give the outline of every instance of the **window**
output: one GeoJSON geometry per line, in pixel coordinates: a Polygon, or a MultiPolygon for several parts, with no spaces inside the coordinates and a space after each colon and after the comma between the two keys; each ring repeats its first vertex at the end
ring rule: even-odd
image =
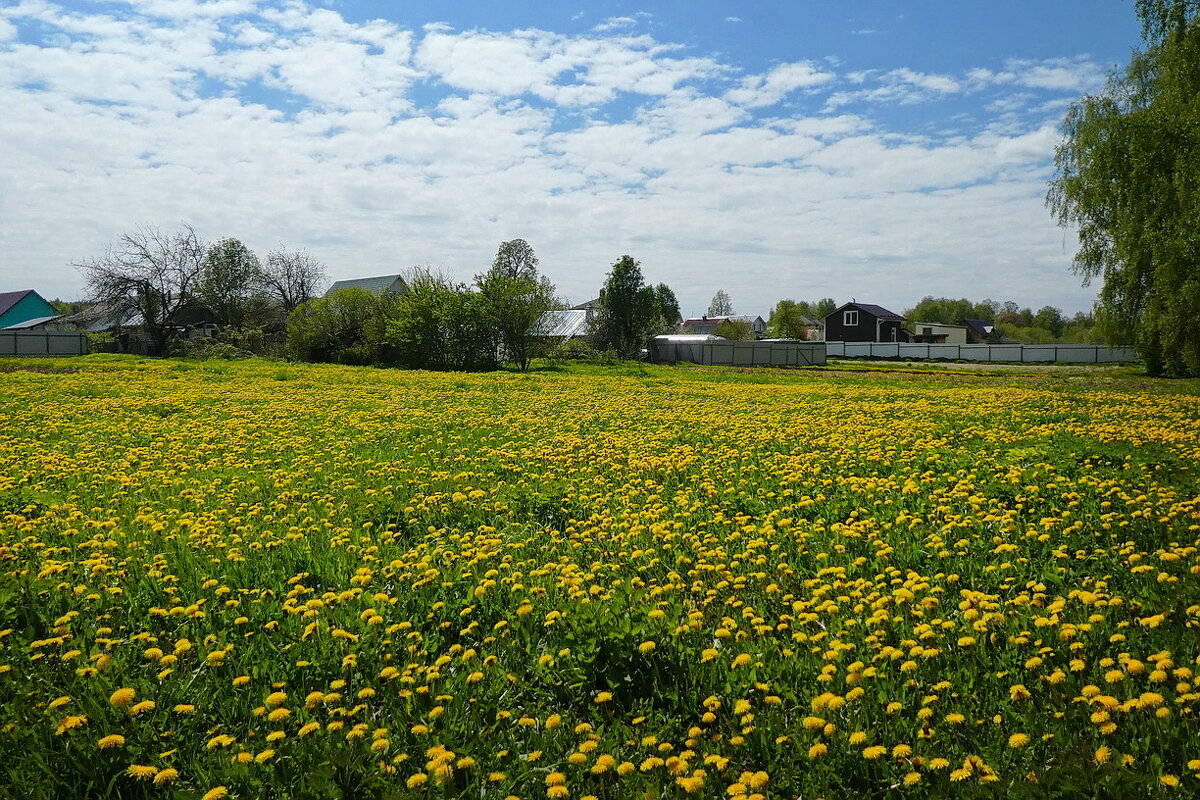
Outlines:
{"type": "Polygon", "coordinates": [[[891,342],[897,342],[897,327],[890,327],[891,342]]]}
{"type": "Polygon", "coordinates": [[[924,336],[933,336],[933,327],[923,327],[922,330],[924,336]]]}
{"type": "Polygon", "coordinates": [[[844,313],[843,325],[848,327],[858,325],[858,310],[847,310],[844,313]]]}

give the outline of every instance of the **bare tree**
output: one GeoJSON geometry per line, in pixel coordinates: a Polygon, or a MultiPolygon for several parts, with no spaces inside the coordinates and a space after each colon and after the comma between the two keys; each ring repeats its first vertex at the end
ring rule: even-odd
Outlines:
{"type": "Polygon", "coordinates": [[[185,222],[175,233],[165,233],[153,226],[139,226],[134,232],[122,234],[115,246],[108,249],[103,256],[74,263],[83,274],[89,299],[102,304],[118,317],[140,317],[140,322],[152,339],[155,353],[164,353],[174,315],[192,298],[205,267],[208,247],[185,222]]]}
{"type": "Polygon", "coordinates": [[[327,281],[325,265],[304,249],[289,250],[282,244],[268,253],[266,262],[261,271],[264,287],[287,315],[302,303],[316,296],[317,292],[327,281]]]}

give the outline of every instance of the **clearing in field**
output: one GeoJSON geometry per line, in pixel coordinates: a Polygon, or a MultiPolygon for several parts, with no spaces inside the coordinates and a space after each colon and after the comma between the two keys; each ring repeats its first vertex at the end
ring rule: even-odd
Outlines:
{"type": "Polygon", "coordinates": [[[942,374],[754,375],[639,369],[590,374],[456,375],[258,363],[221,364],[89,358],[3,373],[0,390],[0,795],[27,797],[535,798],[1184,797],[1200,793],[1200,480],[1200,397],[1122,382],[942,374]]]}

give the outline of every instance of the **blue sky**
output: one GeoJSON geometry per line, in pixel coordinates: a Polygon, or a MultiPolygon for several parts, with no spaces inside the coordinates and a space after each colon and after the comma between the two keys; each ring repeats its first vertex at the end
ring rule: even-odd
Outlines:
{"type": "Polygon", "coordinates": [[[561,3],[172,0],[93,2],[14,1],[0,8],[0,233],[0,289],[36,288],[46,296],[78,297],[84,285],[71,263],[103,252],[123,232],[145,223],[170,230],[185,220],[210,239],[237,237],[262,254],[278,244],[306,248],[327,263],[330,279],[383,274],[426,263],[464,281],[487,267],[500,241],[528,239],[565,300],[593,298],[611,264],[625,252],[640,260],[646,280],[671,284],[688,315],[702,313],[716,289],[726,289],[739,313],[767,314],[778,299],[853,298],[903,310],[927,294],[1086,310],[1096,294],[1068,270],[1075,238],[1055,225],[1042,204],[1062,115],[1071,101],[1100,87],[1109,70],[1125,63],[1139,36],[1131,2],[1112,0],[983,3],[942,1],[561,3]]]}

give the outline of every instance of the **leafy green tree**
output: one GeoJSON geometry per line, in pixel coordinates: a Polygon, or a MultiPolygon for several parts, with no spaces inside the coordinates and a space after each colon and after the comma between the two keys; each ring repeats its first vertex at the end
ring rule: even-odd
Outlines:
{"type": "Polygon", "coordinates": [[[527,370],[540,340],[537,324],[545,312],[561,307],[552,284],[537,272],[538,261],[531,247],[521,238],[500,245],[491,269],[475,278],[479,293],[479,303],[484,317],[493,328],[504,355],[522,371],[527,370]]]}
{"type": "Polygon", "coordinates": [[[734,314],[733,305],[730,296],[723,289],[717,291],[710,302],[707,311],[707,316],[712,317],[729,316],[734,314]]]}
{"type": "Polygon", "coordinates": [[[809,315],[805,309],[807,303],[802,304],[789,299],[785,299],[778,302],[772,310],[768,322],[771,337],[789,339],[805,339],[807,334],[808,326],[804,318],[809,315]]]}
{"type": "Polygon", "coordinates": [[[261,266],[257,257],[239,240],[230,238],[219,241],[208,249],[197,292],[197,298],[212,312],[223,327],[240,328],[246,323],[247,316],[254,304],[262,282],[261,266]]]}
{"type": "Polygon", "coordinates": [[[1056,339],[1061,336],[1066,325],[1066,321],[1060,309],[1050,306],[1044,306],[1033,315],[1032,323],[1034,327],[1043,329],[1051,333],[1056,339]]]}
{"type": "Polygon", "coordinates": [[[664,330],[675,330],[682,320],[679,302],[674,292],[663,282],[654,287],[654,291],[660,314],[664,320],[665,326],[664,330]]]}
{"type": "Polygon", "coordinates": [[[1135,53],[1125,71],[1112,75],[1104,89],[1073,104],[1063,122],[1064,137],[1056,151],[1056,174],[1046,198],[1060,225],[1077,227],[1080,245],[1072,266],[1085,283],[1102,278],[1099,304],[1111,320],[1133,338],[1150,374],[1200,374],[1200,225],[1200,102],[1200,4],[1192,0],[1137,0],[1136,9],[1143,22],[1144,49],[1135,53]]]}
{"type": "Polygon", "coordinates": [[[822,320],[837,309],[838,305],[832,298],[821,298],[812,309],[812,313],[808,315],[820,320],[822,320]]]}
{"type": "Polygon", "coordinates": [[[593,322],[593,336],[599,349],[612,348],[620,357],[630,358],[637,357],[649,338],[665,328],[661,306],[655,289],[645,285],[639,263],[629,255],[623,255],[613,266],[606,281],[601,298],[601,306],[593,322]]]}
{"type": "Polygon", "coordinates": [[[388,320],[395,315],[396,297],[391,295],[379,295],[355,287],[337,290],[325,296],[304,302],[288,316],[286,351],[289,358],[305,361],[361,365],[389,363],[393,360],[387,337],[388,320]]]}
{"type": "Polygon", "coordinates": [[[469,371],[491,369],[496,367],[497,339],[495,329],[487,322],[483,297],[465,285],[454,282],[425,268],[413,269],[405,278],[409,289],[405,293],[394,297],[395,309],[387,323],[387,340],[392,348],[392,357],[396,363],[413,368],[469,371]]]}
{"type": "Polygon", "coordinates": [[[752,327],[748,321],[737,319],[727,319],[716,326],[713,331],[713,335],[721,337],[725,339],[737,341],[754,341],[756,337],[752,327]]]}

